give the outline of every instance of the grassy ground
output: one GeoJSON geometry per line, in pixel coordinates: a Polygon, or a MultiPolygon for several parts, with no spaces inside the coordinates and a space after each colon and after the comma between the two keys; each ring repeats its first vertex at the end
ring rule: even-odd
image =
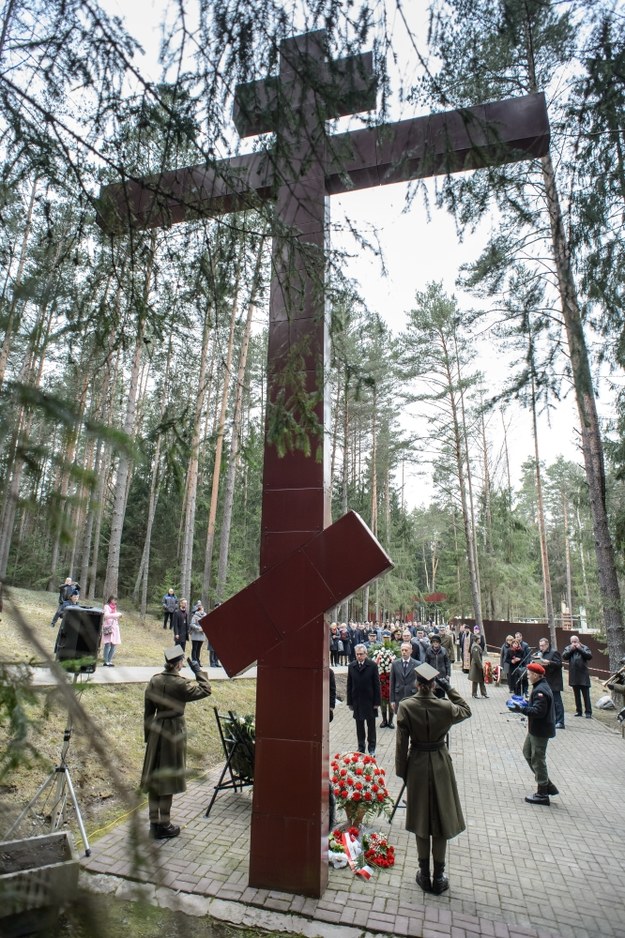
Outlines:
{"type": "Polygon", "coordinates": [[[107,896],[83,895],[81,903],[74,904],[71,910],[58,921],[46,935],[50,938],[106,938],[123,934],[137,938],[215,938],[292,938],[298,938],[290,933],[241,928],[215,921],[207,917],[193,917],[137,902],[120,901],[112,902],[107,896]]]}
{"type": "MultiPolygon", "coordinates": [[[[114,784],[111,768],[115,768],[131,791],[138,785],[144,753],[143,732],[143,685],[110,685],[80,684],[75,686],[78,699],[98,738],[105,746],[107,757],[101,762],[95,755],[92,734],[80,719],[74,721],[67,761],[89,838],[94,841],[101,832],[126,815],[130,805],[114,784]]],[[[0,755],[0,808],[0,829],[4,829],[28,802],[59,760],[67,718],[67,708],[52,689],[42,689],[35,692],[24,687],[13,690],[4,680],[0,698],[0,755]],[[17,718],[17,725],[10,724],[9,711],[17,718]]],[[[224,760],[212,708],[231,709],[242,714],[253,713],[255,708],[255,681],[213,681],[213,694],[209,699],[191,704],[187,711],[188,749],[187,765],[191,775],[198,775],[224,760]]],[[[0,666],[34,661],[44,663],[42,656],[24,633],[21,622],[33,630],[48,654],[52,654],[56,630],[48,627],[56,605],[56,596],[48,593],[15,589],[6,594],[1,624],[0,666]]],[[[149,616],[143,621],[122,605],[121,638],[115,660],[119,665],[158,666],[163,660],[163,648],[171,643],[171,632],[162,630],[162,621],[149,616]]]]}
{"type": "MultiPolygon", "coordinates": [[[[32,658],[39,662],[41,657],[25,639],[19,627],[19,616],[23,616],[27,625],[33,628],[50,655],[53,650],[56,630],[48,627],[57,606],[57,594],[15,588],[5,589],[2,629],[1,661],[27,661],[32,658]]],[[[115,660],[119,664],[133,666],[159,665],[163,659],[163,648],[170,644],[171,632],[162,629],[162,618],[149,615],[142,621],[139,615],[121,602],[118,609],[124,614],[120,621],[120,627],[122,644],[116,649],[115,660]]],[[[80,605],[88,605],[84,600],[80,605]]]]}

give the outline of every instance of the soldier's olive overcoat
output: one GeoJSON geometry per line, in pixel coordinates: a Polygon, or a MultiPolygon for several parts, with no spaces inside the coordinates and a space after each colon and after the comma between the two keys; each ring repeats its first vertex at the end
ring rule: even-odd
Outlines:
{"type": "Polygon", "coordinates": [[[152,677],[145,691],[144,720],[144,729],[146,748],[140,787],[145,791],[158,796],[174,795],[186,791],[186,731],[184,715],[186,702],[203,699],[211,694],[207,673],[200,671],[196,681],[189,681],[178,673],[164,671],[152,677]]]}
{"type": "Polygon", "coordinates": [[[416,749],[418,745],[443,743],[450,727],[470,717],[470,707],[454,689],[449,688],[448,699],[440,699],[430,695],[415,694],[400,701],[397,714],[396,757],[396,774],[406,781],[406,829],[420,837],[437,836],[450,840],[466,828],[458,794],[452,761],[446,746],[428,751],[416,749]]]}

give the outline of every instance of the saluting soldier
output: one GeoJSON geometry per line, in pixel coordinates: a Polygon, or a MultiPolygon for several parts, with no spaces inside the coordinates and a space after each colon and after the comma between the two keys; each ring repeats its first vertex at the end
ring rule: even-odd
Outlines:
{"type": "Polygon", "coordinates": [[[185,659],[183,649],[178,645],[165,650],[165,664],[164,671],[152,677],[145,691],[144,718],[144,730],[146,749],[140,787],[149,794],[149,807],[150,835],[156,839],[169,839],[179,835],[180,827],[172,824],[170,818],[173,795],[186,791],[186,743],[187,739],[184,715],[187,702],[205,698],[211,694],[211,687],[207,675],[197,662],[189,660],[189,666],[195,675],[196,684],[179,675],[185,659]]]}
{"type": "Polygon", "coordinates": [[[448,889],[449,882],[445,872],[447,841],[466,829],[458,793],[453,766],[446,744],[446,737],[450,727],[470,717],[471,709],[461,696],[437,670],[428,664],[422,664],[416,668],[417,691],[415,695],[403,699],[399,705],[397,717],[396,756],[396,773],[406,783],[406,829],[414,833],[416,837],[419,871],[416,876],[416,882],[424,891],[439,894],[448,889]],[[448,698],[436,698],[435,691],[438,685],[445,690],[448,698]],[[433,879],[430,875],[430,852],[433,859],[433,879]]]}

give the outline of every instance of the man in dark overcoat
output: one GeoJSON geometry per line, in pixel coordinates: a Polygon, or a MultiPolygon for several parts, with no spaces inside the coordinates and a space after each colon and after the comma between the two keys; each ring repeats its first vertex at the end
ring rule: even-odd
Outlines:
{"type": "Polygon", "coordinates": [[[397,713],[400,701],[406,697],[415,694],[416,672],[417,663],[412,656],[412,646],[410,641],[403,641],[400,648],[401,658],[392,662],[389,683],[389,699],[393,712],[397,713]]]}
{"type": "Polygon", "coordinates": [[[562,651],[562,659],[569,662],[568,682],[574,692],[576,711],[574,715],[578,717],[582,717],[582,697],[584,705],[585,715],[589,720],[592,716],[592,710],[590,693],[591,681],[587,662],[592,659],[592,653],[588,647],[582,643],[577,635],[571,635],[570,644],[562,651]]]}
{"type": "Polygon", "coordinates": [[[359,752],[375,755],[377,739],[376,730],[377,709],[381,706],[381,690],[377,664],[367,657],[366,645],[360,644],[355,647],[355,660],[349,664],[347,672],[347,705],[352,711],[353,717],[356,722],[357,742],[357,748],[359,752]]]}
{"type": "Polygon", "coordinates": [[[184,662],[183,649],[177,645],[165,650],[165,670],[152,677],[145,691],[144,714],[144,734],[146,747],[140,787],[149,794],[149,807],[150,835],[156,839],[166,839],[178,836],[181,828],[170,823],[170,815],[173,795],[186,791],[186,729],[184,715],[186,702],[204,699],[211,694],[211,687],[206,674],[197,662],[189,662],[196,678],[196,684],[179,675],[184,662]]]}
{"type": "Polygon", "coordinates": [[[447,841],[466,829],[457,788],[453,766],[446,744],[446,737],[450,727],[470,717],[471,708],[445,678],[440,677],[436,669],[427,664],[416,667],[417,693],[400,701],[397,718],[396,757],[396,773],[406,783],[406,829],[416,834],[419,870],[415,879],[422,890],[439,894],[448,889],[449,883],[445,871],[447,841]],[[434,696],[437,685],[446,690],[447,698],[441,699],[434,696]],[[433,879],[430,878],[430,852],[433,859],[433,879]]]}
{"type": "Polygon", "coordinates": [[[555,729],[565,729],[564,716],[564,708],[562,699],[563,683],[563,669],[562,658],[557,649],[551,647],[549,639],[542,637],[539,641],[538,661],[545,669],[545,677],[552,691],[555,711],[555,729]]]}

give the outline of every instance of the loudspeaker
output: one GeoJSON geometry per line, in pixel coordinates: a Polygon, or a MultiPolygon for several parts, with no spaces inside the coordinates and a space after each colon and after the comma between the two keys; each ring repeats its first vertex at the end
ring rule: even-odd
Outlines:
{"type": "Polygon", "coordinates": [[[76,606],[70,606],[64,610],[55,648],[57,661],[76,661],[76,665],[67,667],[71,671],[79,671],[85,673],[91,673],[96,670],[97,656],[100,640],[102,625],[103,610],[99,609],[76,606]]]}

